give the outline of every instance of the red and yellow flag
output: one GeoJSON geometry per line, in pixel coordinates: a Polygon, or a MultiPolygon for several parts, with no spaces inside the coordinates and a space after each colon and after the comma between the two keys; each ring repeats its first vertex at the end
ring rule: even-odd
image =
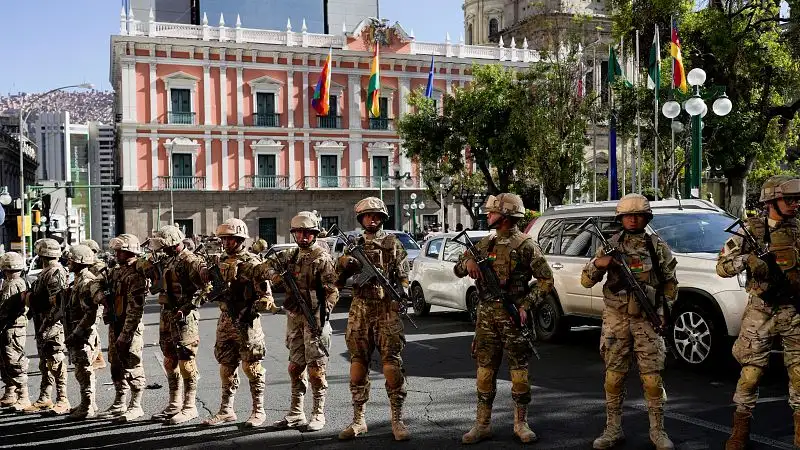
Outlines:
{"type": "Polygon", "coordinates": [[[678,32],[677,21],[673,17],[671,32],[671,55],[673,59],[673,85],[678,88],[684,93],[688,92],[688,86],[686,77],[686,73],[682,59],[681,44],[678,32]]]}
{"type": "Polygon", "coordinates": [[[329,112],[330,90],[331,78],[332,52],[329,48],[329,54],[316,85],[312,100],[312,108],[320,115],[327,116],[329,112]]]}
{"type": "Polygon", "coordinates": [[[375,51],[373,60],[371,66],[371,72],[368,85],[368,89],[366,103],[368,113],[375,117],[380,117],[380,107],[379,103],[380,91],[380,73],[379,50],[379,45],[376,41],[375,46],[375,51]]]}

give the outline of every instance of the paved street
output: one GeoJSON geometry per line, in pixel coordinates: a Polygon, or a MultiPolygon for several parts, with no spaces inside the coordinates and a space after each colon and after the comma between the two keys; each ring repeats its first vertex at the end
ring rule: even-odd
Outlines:
{"type": "MultiPolygon", "coordinates": [[[[213,304],[201,310],[201,337],[199,405],[200,418],[184,426],[168,427],[145,420],[121,426],[102,421],[67,423],[61,418],[0,414],[0,448],[40,446],[67,448],[109,447],[120,448],[168,448],[185,447],[244,448],[268,446],[280,448],[375,448],[379,446],[414,448],[460,448],[460,435],[470,427],[474,417],[474,363],[469,354],[472,331],[465,314],[435,309],[428,318],[416,319],[419,330],[406,326],[408,345],[404,353],[409,380],[406,419],[413,436],[409,443],[393,443],[390,432],[388,402],[376,359],[372,364],[372,396],[367,408],[368,434],[352,443],[339,443],[335,435],[350,422],[352,413],[348,383],[348,362],[344,340],[348,301],[344,300],[331,317],[334,333],[331,363],[328,370],[330,387],[327,408],[327,426],[322,432],[243,430],[237,424],[210,429],[199,427],[199,421],[217,410],[219,403],[219,381],[212,351],[215,325],[219,312],[213,304]]],[[[601,431],[604,423],[604,404],[602,394],[602,363],[597,351],[599,329],[588,327],[572,333],[565,344],[539,346],[542,360],[532,362],[533,403],[530,423],[541,439],[534,447],[545,449],[586,449],[601,431]]],[[[731,398],[736,381],[737,367],[715,374],[696,374],[670,364],[665,379],[669,398],[667,428],[678,449],[721,449],[728,432],[732,413],[731,398]]],[[[780,370],[773,370],[763,385],[753,431],[754,449],[791,448],[792,418],[786,399],[787,382],[780,370]]],[[[290,398],[286,369],[287,351],[283,344],[285,317],[268,315],[261,319],[268,341],[268,354],[264,362],[267,373],[267,424],[281,418],[290,398]]],[[[157,341],[158,305],[150,303],[146,309],[145,365],[149,384],[161,385],[144,393],[146,417],[164,407],[168,394],[157,341]]],[[[510,382],[506,368],[500,373],[493,421],[495,438],[479,448],[516,448],[521,445],[513,439],[510,382]]],[[[647,419],[637,376],[629,378],[624,424],[628,449],[651,448],[647,435],[647,419]]],[[[98,371],[98,406],[104,410],[114,398],[108,368],[98,371]]],[[[240,422],[246,419],[251,407],[246,377],[240,372],[241,386],[235,402],[240,422]]],[[[38,394],[39,377],[33,335],[29,334],[27,347],[31,362],[31,398],[38,394]]],[[[73,406],[79,402],[77,385],[70,369],[69,392],[73,406]]],[[[306,400],[306,411],[310,411],[310,394],[306,400]]]]}

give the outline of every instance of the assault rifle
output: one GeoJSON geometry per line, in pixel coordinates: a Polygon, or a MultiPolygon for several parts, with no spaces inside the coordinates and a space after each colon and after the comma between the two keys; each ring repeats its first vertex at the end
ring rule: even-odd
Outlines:
{"type": "Polygon", "coordinates": [[[292,296],[300,307],[304,316],[307,320],[312,335],[318,338],[318,345],[326,357],[330,355],[321,338],[324,325],[328,316],[327,306],[324,299],[318,299],[318,305],[320,317],[320,324],[317,323],[317,319],[310,309],[310,305],[306,300],[297,284],[294,274],[289,270],[288,265],[283,265],[277,252],[273,247],[266,253],[265,260],[274,254],[273,260],[276,265],[282,279],[292,296]]]}
{"type": "MultiPolygon", "coordinates": [[[[595,217],[587,218],[580,226],[579,229],[583,230],[591,225],[595,230],[587,230],[598,238],[606,256],[611,256],[613,260],[618,266],[624,280],[625,285],[632,294],[643,312],[645,317],[659,335],[663,336],[666,344],[670,341],[666,335],[668,327],[664,325],[656,309],[655,302],[659,300],[658,298],[650,299],[647,293],[637,279],[621,252],[606,239],[599,226],[595,217]]],[[[662,306],[664,311],[665,323],[669,322],[669,311],[667,302],[662,299],[662,306]]],[[[670,352],[677,360],[678,358],[676,351],[671,345],[667,345],[670,352]]],[[[661,270],[658,261],[653,261],[654,270],[661,270]]],[[[644,238],[649,239],[649,235],[644,238]]]]}
{"type": "Polygon", "coordinates": [[[338,240],[342,240],[345,246],[345,253],[356,259],[361,264],[361,272],[354,277],[353,285],[360,287],[372,282],[377,283],[384,291],[389,293],[391,299],[397,302],[399,306],[399,314],[404,318],[409,321],[414,328],[418,328],[408,314],[407,310],[409,301],[406,295],[399,292],[393,283],[384,275],[382,271],[375,266],[364,251],[363,245],[356,244],[354,240],[348,239],[347,235],[335,224],[328,230],[328,236],[335,236],[338,240]]]}
{"type": "Polygon", "coordinates": [[[492,298],[499,299],[522,336],[537,359],[541,358],[534,344],[537,338],[535,330],[532,325],[533,319],[531,316],[526,324],[522,323],[518,306],[502,291],[499,278],[492,265],[492,263],[487,256],[482,255],[480,251],[473,243],[467,234],[467,231],[462,231],[451,240],[465,247],[480,268],[482,284],[484,288],[492,298]]]}
{"type": "Polygon", "coordinates": [[[785,274],[778,264],[776,255],[769,250],[769,239],[766,237],[764,245],[759,245],[757,240],[742,219],[737,219],[734,223],[724,230],[729,233],[743,238],[746,245],[754,250],[756,256],[767,264],[768,268],[768,277],[769,288],[758,296],[767,304],[773,306],[786,305],[790,304],[795,306],[796,309],[800,307],[800,294],[794,290],[785,274]],[[734,230],[737,226],[741,233],[734,230]]]}
{"type": "MultiPolygon", "coordinates": [[[[237,311],[231,289],[229,283],[225,281],[218,264],[208,264],[208,272],[211,286],[211,290],[204,296],[203,303],[208,302],[218,302],[222,301],[226,306],[227,312],[236,326],[242,329],[247,329],[253,321],[257,319],[258,315],[255,310],[253,304],[247,305],[241,311],[237,311]]],[[[245,298],[250,297],[245,294],[245,298]]]]}
{"type": "Polygon", "coordinates": [[[118,323],[119,319],[116,315],[115,286],[111,274],[111,267],[107,266],[104,270],[104,281],[105,279],[103,294],[105,301],[105,309],[103,317],[105,324],[114,326],[115,336],[118,336],[121,330],[121,323],[118,323]]]}
{"type": "Polygon", "coordinates": [[[67,287],[57,294],[59,298],[59,304],[57,309],[51,309],[51,312],[49,316],[45,317],[39,329],[39,334],[43,335],[48,328],[63,320],[69,323],[69,314],[67,302],[69,301],[70,291],[74,283],[73,280],[67,287]]]}

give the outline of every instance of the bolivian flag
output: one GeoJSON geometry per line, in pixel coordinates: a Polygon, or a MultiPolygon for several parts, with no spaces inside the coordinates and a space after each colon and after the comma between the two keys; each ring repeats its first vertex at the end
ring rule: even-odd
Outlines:
{"type": "Polygon", "coordinates": [[[376,41],[375,48],[374,58],[371,65],[371,72],[369,80],[366,104],[368,112],[372,114],[373,117],[380,117],[380,111],[379,101],[380,93],[380,73],[379,50],[379,45],[376,41]]]}
{"type": "Polygon", "coordinates": [[[320,116],[327,116],[329,112],[330,88],[331,80],[332,50],[329,48],[329,54],[318,81],[312,98],[312,107],[320,116]]]}
{"type": "Polygon", "coordinates": [[[677,20],[673,18],[672,22],[671,37],[671,55],[673,58],[673,83],[674,87],[678,88],[684,93],[688,92],[688,86],[686,77],[686,73],[682,59],[681,44],[678,33],[677,20]]]}

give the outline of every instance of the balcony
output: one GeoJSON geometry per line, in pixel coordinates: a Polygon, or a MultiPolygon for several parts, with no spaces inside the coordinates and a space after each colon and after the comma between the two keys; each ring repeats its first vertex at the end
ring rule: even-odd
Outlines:
{"type": "Polygon", "coordinates": [[[338,129],[342,128],[342,116],[333,116],[330,115],[326,116],[318,116],[318,128],[333,129],[338,129]]]}
{"type": "Polygon", "coordinates": [[[392,128],[391,123],[392,125],[392,119],[388,118],[369,118],[369,130],[391,130],[392,128]]]}
{"type": "Polygon", "coordinates": [[[205,190],[205,177],[189,176],[158,176],[158,190],[205,190]]]}
{"type": "Polygon", "coordinates": [[[195,122],[195,112],[181,112],[169,111],[169,124],[193,125],[195,122]]]}
{"type": "MultiPolygon", "coordinates": [[[[333,188],[350,189],[365,189],[376,190],[381,189],[381,177],[356,176],[345,177],[337,176],[320,176],[316,177],[310,176],[305,176],[303,182],[303,189],[333,188]]],[[[412,176],[410,185],[402,184],[402,188],[416,189],[420,188],[419,178],[412,176]]],[[[391,182],[384,177],[382,185],[382,189],[387,190],[393,189],[391,182]]]]}
{"type": "Polygon", "coordinates": [[[260,127],[280,127],[280,113],[259,113],[254,115],[254,125],[260,127]]]}
{"type": "Polygon", "coordinates": [[[288,176],[268,175],[251,175],[245,177],[245,189],[288,189],[288,176]]]}

